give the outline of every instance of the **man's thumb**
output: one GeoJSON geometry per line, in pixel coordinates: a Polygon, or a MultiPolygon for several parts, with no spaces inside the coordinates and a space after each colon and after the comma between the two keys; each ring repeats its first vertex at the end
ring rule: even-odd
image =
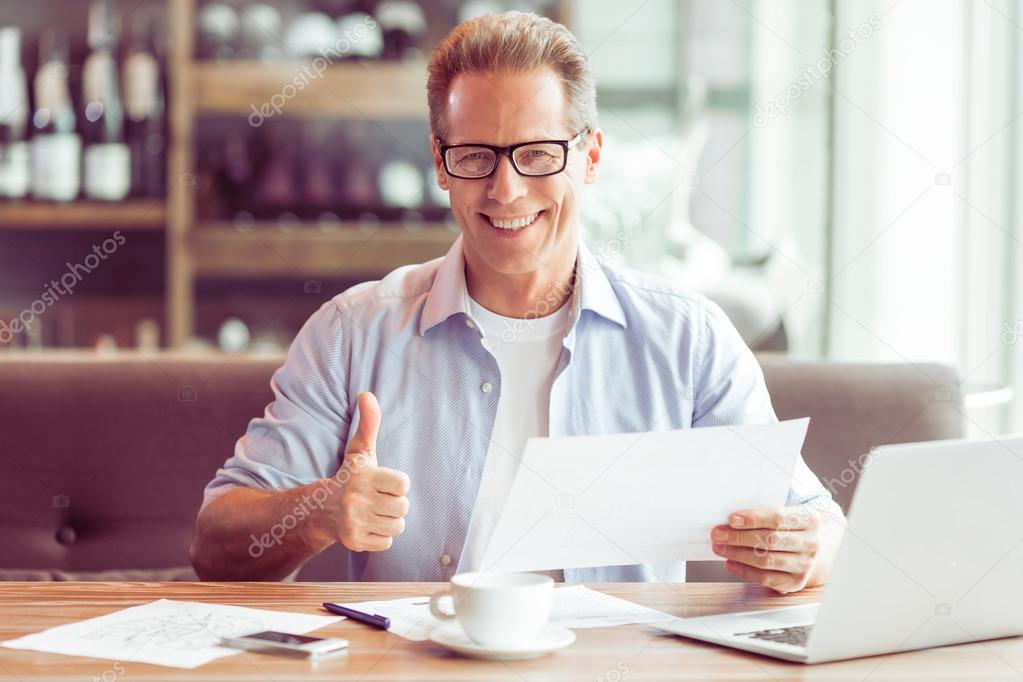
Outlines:
{"type": "Polygon", "coordinates": [[[368,457],[370,465],[376,465],[376,442],[381,420],[381,412],[379,404],[374,394],[368,391],[360,393],[358,400],[359,424],[355,434],[349,441],[345,453],[361,453],[368,457]]]}

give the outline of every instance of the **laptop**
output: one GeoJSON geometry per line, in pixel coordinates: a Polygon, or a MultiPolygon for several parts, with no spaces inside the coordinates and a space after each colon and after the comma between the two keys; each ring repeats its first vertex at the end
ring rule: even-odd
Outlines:
{"type": "Polygon", "coordinates": [[[1023,435],[984,440],[952,440],[882,446],[872,449],[849,510],[845,534],[822,601],[818,604],[681,619],[654,626],[675,634],[777,658],[809,664],[956,644],[1023,634],[1023,435]]]}

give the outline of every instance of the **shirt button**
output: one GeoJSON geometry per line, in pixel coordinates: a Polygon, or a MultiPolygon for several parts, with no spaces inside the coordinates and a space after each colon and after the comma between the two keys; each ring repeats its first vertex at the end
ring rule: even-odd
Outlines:
{"type": "Polygon", "coordinates": [[[447,554],[445,554],[440,557],[440,563],[445,566],[449,565],[451,562],[451,557],[447,554]]]}
{"type": "Polygon", "coordinates": [[[472,319],[467,318],[465,321],[466,326],[470,329],[474,329],[476,328],[476,324],[475,323],[472,319]]]}
{"type": "Polygon", "coordinates": [[[487,393],[491,392],[492,388],[492,384],[489,382],[483,382],[480,387],[482,392],[487,393]]]}

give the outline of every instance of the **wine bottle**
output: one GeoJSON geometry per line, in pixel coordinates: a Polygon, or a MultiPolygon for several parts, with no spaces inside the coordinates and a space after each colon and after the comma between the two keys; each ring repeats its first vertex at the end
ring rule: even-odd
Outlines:
{"type": "Polygon", "coordinates": [[[236,317],[232,317],[225,320],[220,327],[218,331],[217,344],[222,352],[232,354],[236,354],[244,351],[250,342],[251,336],[249,328],[244,321],[236,317]]]}
{"type": "Polygon", "coordinates": [[[197,12],[198,53],[201,59],[219,62],[230,61],[236,57],[236,43],[238,39],[239,27],[240,22],[237,11],[231,5],[221,2],[211,2],[203,5],[197,12]]]}
{"type": "Polygon", "coordinates": [[[424,177],[418,165],[408,160],[400,158],[391,158],[380,167],[377,176],[377,183],[382,204],[387,208],[402,209],[410,210],[419,208],[423,205],[425,188],[424,177]]]}
{"type": "Polygon", "coordinates": [[[322,120],[311,120],[303,126],[302,162],[300,166],[302,174],[302,205],[309,211],[321,216],[335,211],[336,181],[338,174],[334,167],[335,159],[331,151],[332,140],[335,136],[333,122],[322,120]]]}
{"type": "Polygon", "coordinates": [[[70,201],[77,197],[80,189],[81,140],[76,131],[76,118],[68,86],[68,52],[66,36],[58,29],[46,29],[40,39],[40,66],[34,78],[35,106],[33,117],[33,135],[31,143],[31,185],[33,197],[43,200],[70,201]]]}
{"type": "Polygon", "coordinates": [[[460,23],[482,16],[486,15],[499,10],[492,8],[491,4],[485,0],[468,0],[459,7],[457,21],[460,23]]]}
{"type": "Polygon", "coordinates": [[[374,211],[380,208],[380,199],[376,179],[380,164],[380,160],[375,151],[377,147],[371,139],[373,130],[366,121],[355,119],[347,122],[346,128],[341,134],[344,140],[343,167],[339,191],[340,202],[345,208],[346,212],[374,211]]]}
{"type": "Polygon", "coordinates": [[[383,32],[379,23],[366,12],[356,11],[342,16],[336,22],[337,40],[336,44],[341,48],[343,59],[360,61],[365,60],[375,60],[380,58],[384,47],[384,41],[383,32]]]}
{"type": "Polygon", "coordinates": [[[264,149],[263,145],[256,141],[243,130],[235,128],[224,136],[218,155],[213,160],[216,167],[214,183],[217,189],[217,195],[222,198],[227,213],[233,216],[250,213],[251,207],[250,197],[253,191],[257,169],[262,163],[261,153],[264,149]]]}
{"type": "Polygon", "coordinates": [[[290,23],[284,37],[284,45],[289,55],[294,58],[313,58],[320,55],[330,55],[338,41],[335,31],[335,24],[328,15],[316,12],[304,12],[295,17],[290,23]]]}
{"type": "Polygon", "coordinates": [[[166,157],[165,100],[159,60],[156,55],[153,16],[138,13],[133,23],[130,46],[122,67],[125,111],[125,129],[131,160],[131,196],[143,198],[156,198],[164,195],[166,182],[166,157]]]}
{"type": "Polygon", "coordinates": [[[260,166],[251,205],[259,217],[268,219],[292,210],[301,203],[301,190],[299,182],[301,160],[299,155],[300,147],[292,131],[284,126],[265,126],[257,133],[262,139],[262,145],[271,152],[260,166]]]}
{"type": "Polygon", "coordinates": [[[414,61],[423,57],[420,49],[427,27],[427,23],[422,9],[418,3],[407,0],[385,0],[376,7],[376,19],[382,29],[384,42],[383,55],[384,59],[414,61]]]}
{"type": "Polygon", "coordinates": [[[282,31],[282,18],[279,10],[271,4],[265,3],[255,3],[247,6],[242,10],[240,20],[240,44],[239,55],[244,59],[257,60],[264,63],[280,62],[283,58],[283,52],[277,40],[282,31]]]}
{"type": "Polygon", "coordinates": [[[336,19],[338,17],[356,10],[362,4],[356,0],[316,0],[311,4],[315,9],[324,13],[336,19]]]}
{"type": "Polygon", "coordinates": [[[0,198],[23,198],[28,194],[30,169],[27,137],[28,107],[28,95],[26,77],[21,65],[20,53],[21,37],[20,30],[13,27],[2,27],[0,31],[0,198]]]}
{"type": "Polygon", "coordinates": [[[91,51],[83,66],[83,100],[84,114],[82,125],[84,144],[84,193],[87,198],[96,200],[119,201],[126,197],[131,187],[131,165],[130,152],[124,138],[124,115],[119,92],[116,64],[113,53],[114,36],[110,19],[110,7],[107,0],[93,0],[89,13],[88,42],[91,51]]]}

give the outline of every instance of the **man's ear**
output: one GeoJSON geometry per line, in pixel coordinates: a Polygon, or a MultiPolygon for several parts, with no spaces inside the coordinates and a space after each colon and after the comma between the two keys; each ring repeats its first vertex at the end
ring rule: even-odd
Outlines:
{"type": "Polygon", "coordinates": [[[597,178],[598,170],[603,142],[603,138],[602,131],[597,127],[589,136],[589,141],[586,148],[587,167],[585,177],[585,183],[590,184],[595,182],[597,178]]]}
{"type": "Polygon", "coordinates": [[[439,141],[435,135],[431,134],[430,141],[437,184],[442,189],[446,191],[450,189],[450,179],[445,170],[440,150],[440,145],[439,141]]]}

